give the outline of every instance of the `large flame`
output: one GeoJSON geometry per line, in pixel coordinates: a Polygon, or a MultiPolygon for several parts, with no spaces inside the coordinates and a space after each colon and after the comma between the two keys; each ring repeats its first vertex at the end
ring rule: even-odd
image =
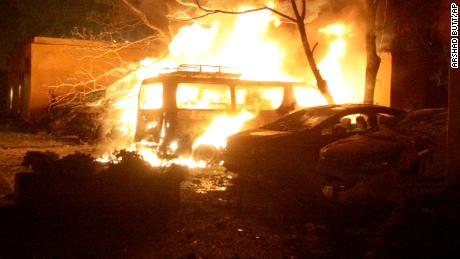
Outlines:
{"type": "MultiPolygon", "coordinates": [[[[204,25],[197,23],[182,27],[172,40],[169,46],[169,54],[167,58],[160,60],[148,58],[139,63],[139,68],[130,76],[137,82],[127,96],[114,104],[115,108],[122,110],[119,120],[119,130],[127,136],[132,136],[136,128],[137,109],[138,105],[137,100],[140,83],[146,78],[157,76],[163,68],[176,67],[181,64],[204,64],[228,66],[237,68],[241,73],[241,78],[257,80],[272,80],[297,81],[305,76],[293,76],[283,67],[289,46],[281,46],[279,42],[271,39],[267,34],[270,28],[277,28],[280,24],[279,18],[267,10],[234,16],[229,16],[204,25]],[[227,24],[232,24],[230,29],[227,24]]],[[[336,103],[361,102],[361,94],[355,94],[361,91],[362,85],[354,85],[355,81],[350,83],[344,76],[344,60],[347,50],[347,40],[352,28],[344,23],[335,23],[318,30],[330,39],[328,51],[317,65],[321,73],[328,83],[330,91],[336,103]]],[[[217,148],[225,147],[225,140],[228,136],[241,130],[245,122],[256,115],[243,111],[237,115],[216,117],[203,134],[195,140],[193,147],[204,145],[211,145],[217,148]]],[[[159,158],[152,148],[156,143],[143,142],[125,147],[129,150],[136,150],[148,161],[154,165],[164,165],[172,162],[187,165],[191,167],[204,167],[205,163],[188,158],[179,158],[167,161],[159,158]]],[[[215,100],[223,97],[216,94],[210,93],[206,96],[200,96],[198,100],[198,89],[188,85],[184,92],[176,96],[179,103],[189,106],[182,108],[212,108],[210,103],[219,103],[215,100]]],[[[294,93],[298,105],[303,107],[325,104],[325,100],[315,87],[315,82],[312,78],[308,85],[294,87],[294,93]]],[[[259,93],[269,101],[271,108],[278,107],[282,100],[282,96],[279,92],[267,90],[259,93]]],[[[245,91],[236,94],[237,101],[245,99],[245,91]]],[[[157,105],[162,103],[161,97],[148,99],[157,101],[150,105],[157,105]]],[[[171,151],[177,149],[177,142],[172,142],[170,146],[171,151]]],[[[162,96],[156,92],[151,92],[154,96],[162,96]]],[[[152,127],[159,127],[162,125],[148,125],[152,127]]],[[[241,10],[251,8],[246,6],[241,10]]]]}
{"type": "MultiPolygon", "coordinates": [[[[349,68],[353,66],[353,60],[345,60],[347,57],[347,39],[350,35],[352,28],[343,23],[339,22],[320,29],[319,32],[333,39],[329,44],[329,48],[327,53],[317,66],[328,83],[329,90],[333,98],[336,103],[355,103],[362,102],[363,94],[363,82],[359,82],[359,80],[347,80],[346,75],[346,65],[349,68]]],[[[365,76],[361,76],[364,70],[355,69],[352,73],[352,78],[354,79],[358,78],[363,79],[365,76]]],[[[355,59],[359,59],[356,56],[355,59]]]]}
{"type": "Polygon", "coordinates": [[[193,145],[193,149],[201,145],[210,145],[216,148],[224,148],[226,145],[226,138],[231,135],[237,133],[243,126],[245,122],[255,117],[253,114],[244,110],[237,116],[219,116],[215,118],[209,126],[205,133],[196,139],[193,145]]]}

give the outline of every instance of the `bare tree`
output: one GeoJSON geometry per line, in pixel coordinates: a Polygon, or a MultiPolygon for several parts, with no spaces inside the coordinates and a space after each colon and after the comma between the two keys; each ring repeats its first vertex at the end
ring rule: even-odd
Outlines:
{"type": "Polygon", "coordinates": [[[157,37],[162,40],[164,42],[169,42],[171,39],[171,34],[169,28],[165,33],[164,29],[156,25],[148,18],[146,14],[133,3],[132,0],[121,0],[130,10],[132,12],[148,27],[156,34],[160,37],[157,37]]]}
{"type": "Polygon", "coordinates": [[[164,32],[154,25],[147,22],[145,16],[141,17],[135,12],[130,12],[136,6],[129,6],[125,4],[123,0],[104,0],[105,5],[109,7],[105,12],[96,11],[86,14],[85,19],[92,24],[96,24],[98,29],[82,27],[74,27],[71,32],[72,37],[79,40],[84,40],[81,45],[72,47],[71,55],[73,62],[80,64],[79,68],[72,74],[63,76],[60,83],[49,86],[49,90],[54,104],[58,104],[62,102],[66,104],[73,101],[80,102],[77,97],[97,91],[104,90],[113,82],[137,69],[136,64],[131,64],[132,60],[125,60],[126,54],[129,50],[134,48],[147,50],[160,49],[165,49],[169,41],[168,34],[164,32]],[[67,98],[71,96],[76,98],[67,98]]]}
{"type": "Polygon", "coordinates": [[[375,28],[377,9],[377,4],[378,0],[366,0],[367,15],[366,16],[367,24],[366,33],[366,48],[367,58],[365,80],[365,89],[364,102],[369,104],[373,104],[374,100],[374,93],[377,74],[380,66],[381,58],[377,55],[376,42],[376,28],[375,28]]]}
{"type": "Polygon", "coordinates": [[[110,109],[109,105],[104,105],[121,94],[130,90],[125,88],[132,87],[132,84],[117,84],[117,91],[111,91],[113,85],[138,70],[140,66],[137,61],[152,55],[161,55],[161,51],[165,49],[169,41],[166,34],[159,31],[152,32],[152,26],[146,25],[145,21],[135,14],[130,12],[131,8],[119,0],[104,0],[107,7],[104,11],[96,11],[85,14],[84,18],[96,27],[72,27],[71,36],[78,40],[64,46],[60,57],[65,66],[72,66],[71,71],[56,75],[55,81],[48,85],[48,91],[51,105],[49,106],[50,118],[56,121],[58,125],[66,126],[60,122],[72,119],[78,111],[78,107],[89,103],[96,108],[110,109]]]}

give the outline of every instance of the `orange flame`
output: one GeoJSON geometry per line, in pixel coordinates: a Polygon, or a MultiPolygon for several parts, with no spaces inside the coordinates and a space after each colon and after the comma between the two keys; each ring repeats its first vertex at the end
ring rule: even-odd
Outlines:
{"type": "Polygon", "coordinates": [[[226,145],[226,138],[231,135],[237,133],[243,126],[245,122],[255,117],[255,115],[244,110],[236,116],[219,116],[214,119],[209,126],[205,133],[196,139],[193,145],[193,149],[201,145],[209,145],[213,146],[217,148],[224,148],[226,145]]]}
{"type": "MultiPolygon", "coordinates": [[[[347,39],[351,32],[351,28],[343,23],[335,23],[318,30],[322,33],[334,39],[329,44],[329,48],[327,53],[318,65],[318,67],[324,77],[328,83],[329,90],[335,102],[338,103],[362,102],[363,90],[363,83],[358,84],[354,81],[347,80],[345,73],[346,73],[345,66],[352,66],[351,62],[345,59],[347,56],[347,39]]],[[[353,78],[365,78],[358,76],[359,70],[355,70],[353,78]]]]}
{"type": "MultiPolygon", "coordinates": [[[[280,20],[268,10],[250,13],[230,17],[225,19],[233,19],[232,28],[225,27],[223,20],[215,21],[205,26],[197,23],[182,27],[169,45],[169,56],[165,59],[158,61],[154,59],[148,58],[140,62],[139,67],[131,76],[138,82],[125,99],[121,100],[115,104],[115,108],[122,110],[119,129],[127,136],[132,136],[136,127],[137,97],[139,90],[140,82],[147,78],[157,76],[164,67],[176,67],[181,64],[208,64],[235,67],[241,71],[243,79],[298,81],[298,78],[291,76],[283,67],[286,56],[286,47],[267,37],[267,31],[272,27],[280,26],[280,20]]],[[[328,51],[318,65],[323,77],[327,80],[331,94],[337,103],[354,102],[361,102],[362,85],[356,85],[345,80],[344,73],[344,60],[347,50],[347,38],[351,31],[351,27],[343,23],[336,23],[318,30],[331,39],[328,51]]],[[[239,131],[247,120],[251,119],[255,115],[243,110],[238,116],[224,116],[216,117],[204,134],[195,140],[193,147],[205,144],[220,148],[225,147],[225,139],[230,135],[239,131]]],[[[190,158],[179,158],[167,161],[160,159],[151,148],[156,143],[142,143],[142,145],[131,144],[127,149],[136,150],[150,163],[157,166],[172,163],[184,164],[193,167],[204,167],[205,163],[201,161],[194,161],[190,158]]],[[[217,93],[210,93],[206,96],[198,96],[197,88],[191,86],[182,93],[176,96],[178,102],[188,106],[184,108],[212,108],[210,103],[218,103],[216,99],[223,98],[217,93]]],[[[314,86],[316,82],[312,81],[306,86],[294,86],[294,93],[298,105],[302,107],[325,104],[325,100],[314,86]]],[[[260,94],[270,102],[271,108],[278,107],[282,100],[282,96],[279,91],[261,90],[260,94]]],[[[161,93],[151,92],[149,100],[156,100],[146,105],[161,107],[161,93]]],[[[247,93],[243,91],[236,93],[237,102],[243,102],[247,93]]],[[[178,149],[177,142],[173,142],[170,147],[171,151],[178,149]]],[[[158,127],[162,125],[146,125],[150,127],[158,127]]]]}

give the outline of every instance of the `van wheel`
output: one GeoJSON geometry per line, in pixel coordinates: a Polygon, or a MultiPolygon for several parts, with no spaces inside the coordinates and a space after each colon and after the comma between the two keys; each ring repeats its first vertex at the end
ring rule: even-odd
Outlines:
{"type": "Polygon", "coordinates": [[[218,153],[217,149],[215,147],[208,145],[199,145],[199,146],[192,150],[192,158],[196,161],[203,161],[210,162],[216,160],[218,153]]]}

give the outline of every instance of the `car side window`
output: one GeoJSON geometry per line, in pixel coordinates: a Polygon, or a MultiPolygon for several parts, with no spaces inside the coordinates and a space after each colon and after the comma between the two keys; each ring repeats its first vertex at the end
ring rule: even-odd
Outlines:
{"type": "Polygon", "coordinates": [[[349,114],[344,116],[339,119],[339,123],[346,129],[347,133],[360,132],[366,131],[370,128],[369,119],[369,115],[361,113],[355,113],[353,114],[349,114]]]}
{"type": "Polygon", "coordinates": [[[341,117],[336,121],[323,126],[321,129],[321,135],[330,135],[337,134],[338,131],[343,133],[340,135],[344,135],[343,132],[347,135],[366,131],[370,129],[371,127],[370,115],[362,113],[355,113],[349,114],[341,117]]]}

